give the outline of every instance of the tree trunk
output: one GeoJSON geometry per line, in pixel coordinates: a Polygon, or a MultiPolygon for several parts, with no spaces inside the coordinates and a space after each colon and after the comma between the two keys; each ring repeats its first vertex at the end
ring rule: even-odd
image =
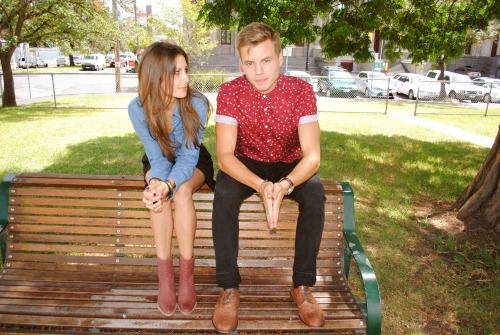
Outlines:
{"type": "Polygon", "coordinates": [[[15,46],[14,48],[9,48],[5,50],[0,52],[0,60],[2,65],[3,79],[3,84],[2,107],[13,107],[17,106],[15,94],[13,74],[12,69],[10,65],[10,61],[13,54],[15,50],[15,46]]]}
{"type": "Polygon", "coordinates": [[[461,194],[452,208],[457,210],[457,218],[465,222],[468,220],[473,220],[478,223],[482,228],[500,233],[500,127],[493,145],[482,166],[473,181],[461,194]]]}

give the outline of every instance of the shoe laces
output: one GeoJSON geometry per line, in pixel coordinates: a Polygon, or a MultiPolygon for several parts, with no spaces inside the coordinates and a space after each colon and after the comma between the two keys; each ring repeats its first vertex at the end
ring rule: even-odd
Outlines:
{"type": "Polygon", "coordinates": [[[310,292],[306,287],[302,287],[301,290],[305,297],[305,300],[310,303],[312,303],[312,298],[311,300],[310,292]]]}
{"type": "Polygon", "coordinates": [[[230,290],[224,297],[222,301],[223,305],[224,304],[231,302],[232,299],[233,301],[234,295],[235,290],[230,290]]]}

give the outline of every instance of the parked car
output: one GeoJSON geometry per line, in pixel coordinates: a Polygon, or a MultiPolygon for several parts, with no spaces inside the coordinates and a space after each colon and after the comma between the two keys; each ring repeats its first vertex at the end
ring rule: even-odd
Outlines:
{"type": "Polygon", "coordinates": [[[408,96],[408,98],[412,100],[416,98],[418,93],[418,99],[435,99],[439,96],[440,92],[440,88],[439,84],[431,79],[426,77],[422,75],[409,73],[401,73],[397,75],[397,80],[394,81],[396,88],[396,93],[399,94],[400,93],[408,96]]]}
{"type": "Polygon", "coordinates": [[[47,67],[48,65],[46,62],[38,57],[35,58],[37,59],[28,59],[27,63],[26,60],[23,56],[23,58],[20,58],[18,62],[18,67],[25,69],[28,67],[31,68],[43,67],[47,67]]]}
{"type": "Polygon", "coordinates": [[[134,53],[130,52],[125,52],[120,54],[120,57],[125,59],[126,65],[124,66],[129,67],[135,67],[136,57],[134,53]]]}
{"type": "Polygon", "coordinates": [[[86,55],[83,60],[82,63],[82,69],[85,70],[103,70],[106,66],[104,55],[100,54],[93,54],[89,55],[86,55]]]}
{"type": "Polygon", "coordinates": [[[476,71],[473,71],[471,66],[463,66],[465,67],[460,67],[453,70],[452,72],[456,72],[455,73],[467,75],[469,78],[473,79],[481,77],[481,73],[476,71]]]}
{"type": "Polygon", "coordinates": [[[350,73],[346,70],[340,67],[324,67],[321,72],[318,81],[318,93],[325,92],[326,97],[331,97],[346,98],[348,97],[353,98],[357,97],[357,86],[355,81],[352,77],[350,73]]]}
{"type": "Polygon", "coordinates": [[[83,58],[82,56],[73,56],[73,61],[75,65],[79,65],[82,64],[83,58]]]}
{"type": "Polygon", "coordinates": [[[106,55],[105,56],[105,61],[108,65],[113,59],[114,61],[114,54],[108,54],[106,55]]]}
{"type": "Polygon", "coordinates": [[[387,76],[384,73],[372,71],[363,71],[357,74],[356,83],[358,92],[366,97],[370,97],[383,98],[388,97],[393,99],[396,94],[396,88],[394,82],[387,76]]]}
{"type": "Polygon", "coordinates": [[[36,64],[32,61],[34,60],[29,59],[28,61],[23,57],[18,60],[18,67],[21,68],[26,69],[27,67],[32,68],[36,67],[36,64]]]}
{"type": "Polygon", "coordinates": [[[36,62],[36,67],[48,67],[48,63],[44,60],[40,58],[37,57],[36,62]]]}
{"type": "Polygon", "coordinates": [[[311,76],[309,73],[302,71],[297,71],[293,70],[291,71],[287,71],[284,75],[297,77],[307,82],[312,85],[313,84],[311,76]]]}
{"type": "Polygon", "coordinates": [[[472,81],[474,84],[483,88],[487,91],[486,92],[483,98],[484,103],[485,102],[500,102],[500,80],[495,78],[484,77],[480,77],[473,80],[472,81]]]}
{"type": "MultiPolygon", "coordinates": [[[[486,90],[482,87],[473,84],[472,80],[466,75],[458,74],[454,72],[444,71],[444,78],[443,82],[445,86],[445,90],[448,97],[452,99],[457,99],[461,101],[465,100],[469,100],[472,102],[478,102],[483,100],[486,93],[486,90]]],[[[436,80],[439,78],[440,70],[431,70],[427,72],[426,77],[436,80]]]]}
{"type": "MultiPolygon", "coordinates": [[[[118,63],[119,64],[118,67],[126,67],[127,65],[127,61],[125,57],[122,57],[122,55],[120,55],[120,61],[118,63]]],[[[109,66],[111,67],[115,67],[116,63],[117,63],[113,57],[113,59],[109,62],[109,66]]]]}
{"type": "Polygon", "coordinates": [[[69,57],[60,57],[56,60],[56,64],[58,67],[61,66],[70,65],[69,57]]]}

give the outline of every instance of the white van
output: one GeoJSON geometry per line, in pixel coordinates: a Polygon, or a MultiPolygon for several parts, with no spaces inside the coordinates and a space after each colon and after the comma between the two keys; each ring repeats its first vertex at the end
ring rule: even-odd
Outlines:
{"type": "MultiPolygon", "coordinates": [[[[465,100],[469,100],[472,102],[476,102],[483,101],[486,93],[487,93],[485,89],[479,86],[473,84],[472,80],[466,75],[459,74],[454,72],[444,71],[444,76],[445,90],[447,95],[452,99],[465,100]]],[[[440,74],[440,70],[432,70],[428,71],[426,77],[438,80],[440,74]]]]}
{"type": "Polygon", "coordinates": [[[105,56],[101,54],[92,54],[90,55],[86,55],[82,61],[82,69],[85,70],[102,70],[106,67],[105,56]]]}

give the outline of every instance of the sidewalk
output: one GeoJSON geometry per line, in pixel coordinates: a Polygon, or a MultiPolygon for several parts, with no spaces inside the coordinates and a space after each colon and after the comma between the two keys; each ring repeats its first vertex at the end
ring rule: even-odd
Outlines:
{"type": "Polygon", "coordinates": [[[424,127],[441,133],[446,134],[465,141],[485,147],[490,148],[492,147],[494,142],[494,138],[492,138],[448,125],[416,116],[403,115],[389,112],[387,115],[405,122],[410,123],[424,127]]]}

